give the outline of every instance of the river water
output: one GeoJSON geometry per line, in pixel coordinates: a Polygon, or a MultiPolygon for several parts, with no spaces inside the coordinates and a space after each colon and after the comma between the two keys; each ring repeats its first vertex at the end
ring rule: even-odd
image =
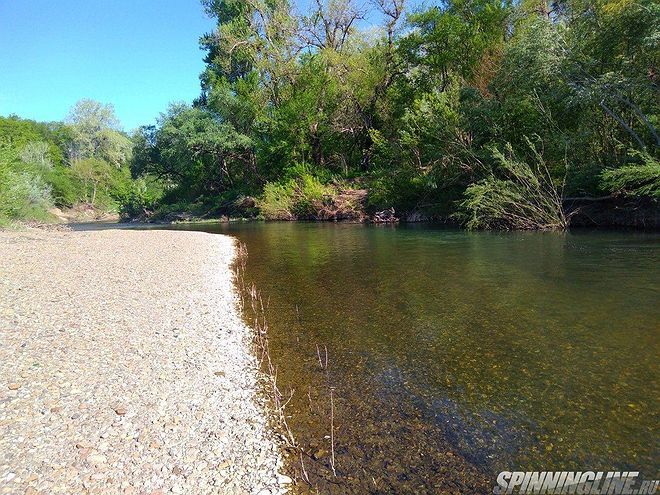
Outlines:
{"type": "MultiPolygon", "coordinates": [[[[499,470],[635,470],[650,478],[658,475],[660,447],[658,432],[660,292],[660,235],[606,232],[538,233],[474,233],[421,226],[399,227],[314,223],[246,223],[192,228],[231,234],[248,246],[247,281],[256,285],[268,303],[267,316],[273,358],[278,370],[278,384],[286,397],[294,391],[286,410],[292,430],[308,454],[302,459],[315,493],[490,493],[499,470]]],[[[301,459],[292,457],[289,468],[302,477],[301,459]]]]}

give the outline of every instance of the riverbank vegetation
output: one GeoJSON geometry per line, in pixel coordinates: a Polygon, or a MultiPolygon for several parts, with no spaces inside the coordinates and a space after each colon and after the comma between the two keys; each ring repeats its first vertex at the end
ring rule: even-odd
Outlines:
{"type": "Polygon", "coordinates": [[[194,205],[197,212],[211,215],[241,211],[274,219],[317,219],[352,218],[393,207],[401,218],[459,219],[470,228],[564,228],[576,211],[566,215],[563,198],[612,198],[617,201],[644,200],[655,209],[660,181],[658,158],[658,34],[660,10],[655,2],[619,0],[541,2],[488,0],[452,0],[424,9],[409,9],[402,0],[380,0],[366,6],[347,0],[318,1],[305,13],[285,1],[204,0],[204,7],[217,21],[217,29],[200,39],[206,55],[201,94],[192,106],[172,105],[155,125],[141,128],[135,139],[134,175],[158,175],[167,186],[160,207],[194,205]],[[355,199],[348,215],[336,207],[342,196],[355,199]]]}
{"type": "Polygon", "coordinates": [[[65,122],[40,123],[12,116],[5,118],[0,116],[0,223],[5,224],[15,221],[27,221],[48,222],[60,220],[92,220],[102,216],[117,214],[127,205],[142,181],[136,182],[132,180],[129,165],[132,154],[133,143],[126,134],[118,130],[119,126],[112,107],[90,100],[81,100],[71,110],[65,122]]]}
{"type": "Polygon", "coordinates": [[[47,218],[50,206],[66,207],[82,204],[120,213],[124,218],[169,220],[226,216],[277,219],[349,220],[381,219],[385,221],[431,219],[459,222],[470,228],[560,229],[577,220],[658,226],[657,204],[660,194],[658,68],[660,8],[653,0],[562,0],[558,1],[448,0],[426,8],[408,6],[404,0],[377,0],[365,4],[349,0],[318,0],[305,8],[285,0],[202,0],[203,8],[218,24],[199,41],[206,54],[200,96],[191,104],[171,103],[154,125],[142,126],[130,136],[120,131],[110,108],[87,100],[79,103],[65,123],[41,124],[9,117],[0,122],[0,186],[3,218],[47,218]],[[618,218],[624,211],[635,211],[633,217],[618,218]]]}

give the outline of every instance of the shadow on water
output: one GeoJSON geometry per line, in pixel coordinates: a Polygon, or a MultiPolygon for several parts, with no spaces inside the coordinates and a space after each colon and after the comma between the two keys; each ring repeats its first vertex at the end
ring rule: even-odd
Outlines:
{"type": "Polygon", "coordinates": [[[540,233],[474,233],[425,227],[387,227],[337,224],[255,223],[182,227],[233,234],[248,246],[247,278],[267,297],[271,344],[281,389],[295,391],[288,409],[291,427],[310,454],[305,467],[320,493],[490,493],[499,470],[637,470],[650,479],[658,475],[658,351],[660,235],[608,232],[540,233]],[[329,387],[334,388],[336,478],[330,468],[329,387]],[[318,363],[317,346],[328,349],[328,370],[318,363]]]}

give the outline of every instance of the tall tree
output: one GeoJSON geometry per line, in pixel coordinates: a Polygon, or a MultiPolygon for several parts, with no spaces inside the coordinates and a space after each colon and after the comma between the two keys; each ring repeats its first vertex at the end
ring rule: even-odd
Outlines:
{"type": "Polygon", "coordinates": [[[70,125],[73,132],[73,137],[68,153],[70,162],[82,159],[93,158],[103,159],[118,167],[127,162],[130,158],[132,144],[129,138],[119,130],[120,125],[114,111],[114,107],[110,104],[105,105],[97,101],[89,99],[81,99],[72,107],[66,120],[70,125]]]}

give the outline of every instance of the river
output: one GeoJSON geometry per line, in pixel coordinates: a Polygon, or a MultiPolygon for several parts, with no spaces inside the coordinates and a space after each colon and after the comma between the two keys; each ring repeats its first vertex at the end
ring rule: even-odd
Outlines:
{"type": "MultiPolygon", "coordinates": [[[[234,223],[185,227],[232,234],[248,246],[247,279],[259,289],[268,303],[267,316],[272,355],[278,370],[278,384],[286,397],[294,391],[286,410],[292,431],[311,456],[303,456],[304,468],[313,485],[322,493],[488,493],[500,470],[634,470],[651,477],[658,473],[659,349],[660,236],[656,234],[610,232],[530,233],[469,232],[421,226],[378,226],[318,223],[234,223]]],[[[290,467],[302,477],[300,458],[293,458],[290,467]]]]}

